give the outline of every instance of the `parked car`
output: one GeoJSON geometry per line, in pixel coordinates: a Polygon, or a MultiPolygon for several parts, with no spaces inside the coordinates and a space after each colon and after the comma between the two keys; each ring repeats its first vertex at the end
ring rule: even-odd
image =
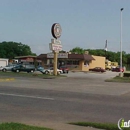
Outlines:
{"type": "Polygon", "coordinates": [[[69,68],[66,66],[62,66],[58,68],[64,72],[62,73],[68,73],[69,72],[69,68]]]}
{"type": "Polygon", "coordinates": [[[96,68],[89,69],[89,71],[102,72],[106,72],[106,70],[101,67],[94,67],[96,68]]]}
{"type": "Polygon", "coordinates": [[[44,69],[45,68],[41,66],[37,66],[36,70],[39,71],[43,71],[44,69]]]}
{"type": "MultiPolygon", "coordinates": [[[[52,73],[53,73],[54,69],[52,66],[51,68],[45,69],[45,74],[52,73]]],[[[57,72],[61,73],[59,74],[63,73],[63,71],[59,69],[57,69],[57,72]]]]}
{"type": "Polygon", "coordinates": [[[3,67],[1,65],[0,70],[1,71],[2,71],[3,67]]]}
{"type": "Polygon", "coordinates": [[[48,70],[43,68],[45,67],[39,66],[35,69],[38,71],[39,71],[44,74],[48,74],[50,72],[46,71],[48,70]]]}
{"type": "Polygon", "coordinates": [[[117,68],[112,68],[112,72],[124,72],[124,68],[116,67],[117,68]]]}
{"type": "Polygon", "coordinates": [[[32,72],[32,74],[35,70],[35,66],[33,65],[29,65],[31,64],[25,65],[22,64],[18,65],[13,68],[12,69],[13,72],[22,72],[20,71],[25,72],[29,72],[27,73],[32,72]]]}
{"type": "Polygon", "coordinates": [[[4,71],[2,72],[11,71],[13,67],[17,66],[17,64],[10,64],[4,67],[1,67],[0,70],[4,71]]]}

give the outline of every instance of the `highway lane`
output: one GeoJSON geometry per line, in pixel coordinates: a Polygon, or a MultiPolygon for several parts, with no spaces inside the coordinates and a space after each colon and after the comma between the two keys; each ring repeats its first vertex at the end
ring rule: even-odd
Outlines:
{"type": "MultiPolygon", "coordinates": [[[[123,95],[129,92],[130,92],[130,90],[129,83],[120,83],[104,82],[104,80],[98,75],[97,74],[97,79],[92,77],[80,77],[82,78],[76,77],[63,78],[53,79],[45,79],[33,78],[19,77],[15,77],[13,81],[8,81],[0,82],[0,86],[9,86],[19,88],[24,88],[39,89],[60,91],[71,92],[77,92],[89,94],[94,94],[111,95],[123,95]]],[[[105,77],[104,75],[103,77],[105,77]]],[[[13,78],[12,76],[11,78],[13,78]]]]}
{"type": "Polygon", "coordinates": [[[0,87],[0,122],[4,121],[27,122],[39,122],[44,124],[44,122],[62,122],[67,123],[65,122],[79,121],[83,121],[104,122],[115,122],[115,123],[122,117],[126,119],[129,119],[129,111],[130,107],[129,102],[129,96],[112,96],[108,95],[92,94],[87,94],[75,92],[69,92],[39,89],[24,88],[10,87],[12,86],[6,87],[2,86],[4,87],[0,87]]]}

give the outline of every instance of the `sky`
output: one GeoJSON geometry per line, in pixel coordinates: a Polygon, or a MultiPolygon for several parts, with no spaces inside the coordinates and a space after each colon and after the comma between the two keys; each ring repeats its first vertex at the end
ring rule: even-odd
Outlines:
{"type": "Polygon", "coordinates": [[[63,50],[68,51],[76,47],[80,47],[84,49],[104,49],[106,40],[108,41],[107,47],[108,51],[120,51],[120,47],[121,19],[121,13],[120,9],[123,8],[125,9],[122,11],[122,50],[126,52],[126,53],[130,53],[130,0],[0,0],[0,42],[7,41],[20,42],[23,44],[29,45],[33,53],[35,53],[38,55],[42,53],[46,53],[50,52],[49,48],[49,44],[53,38],[51,32],[51,28],[54,23],[59,23],[62,29],[62,33],[60,38],[63,48],[63,50]]]}

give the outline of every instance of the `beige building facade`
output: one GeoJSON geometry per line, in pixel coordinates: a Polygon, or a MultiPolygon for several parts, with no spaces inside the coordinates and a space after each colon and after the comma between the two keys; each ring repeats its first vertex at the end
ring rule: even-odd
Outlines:
{"type": "Polygon", "coordinates": [[[92,55],[92,57],[96,60],[91,61],[90,66],[90,68],[101,67],[104,69],[105,69],[105,64],[106,58],[101,56],[96,56],[92,55]]]}

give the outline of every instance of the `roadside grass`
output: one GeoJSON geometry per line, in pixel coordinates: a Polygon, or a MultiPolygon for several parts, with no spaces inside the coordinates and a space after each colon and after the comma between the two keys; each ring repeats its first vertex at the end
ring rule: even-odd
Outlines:
{"type": "Polygon", "coordinates": [[[109,79],[104,80],[107,82],[117,82],[130,83],[130,77],[122,77],[116,76],[116,77],[109,79]]]}
{"type": "Polygon", "coordinates": [[[0,126],[0,130],[52,130],[52,129],[40,127],[32,126],[22,124],[18,123],[1,123],[0,126]]]}
{"type": "Polygon", "coordinates": [[[0,76],[6,76],[10,77],[8,76],[19,77],[28,77],[32,78],[30,77],[35,78],[51,78],[64,77],[68,77],[65,75],[58,75],[56,76],[47,74],[43,74],[31,73],[26,73],[18,72],[20,73],[12,72],[0,72],[0,76]]]}
{"type": "MultiPolygon", "coordinates": [[[[70,123],[68,124],[75,125],[89,127],[91,127],[100,129],[105,130],[119,130],[118,125],[117,124],[105,123],[99,123],[85,122],[79,122],[75,123],[70,123]]],[[[122,130],[130,130],[130,128],[122,128],[122,130]]]]}

